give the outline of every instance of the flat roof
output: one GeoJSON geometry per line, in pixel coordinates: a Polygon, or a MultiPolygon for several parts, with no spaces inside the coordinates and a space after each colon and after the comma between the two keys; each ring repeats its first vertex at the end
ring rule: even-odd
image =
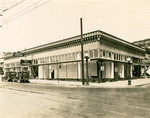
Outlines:
{"type": "MultiPolygon", "coordinates": [[[[112,40],[123,44],[133,48],[137,49],[141,51],[144,51],[145,53],[145,49],[137,46],[132,43],[129,42],[117,37],[107,33],[100,30],[95,30],[97,31],[93,31],[88,33],[83,34],[83,39],[86,38],[91,37],[89,36],[94,36],[96,35],[101,37],[102,36],[108,38],[112,40]]],[[[78,36],[75,36],[61,40],[45,44],[41,45],[31,48],[26,49],[19,52],[25,53],[34,52],[35,52],[39,50],[44,50],[44,49],[52,47],[52,48],[57,45],[60,45],[66,43],[80,41],[81,37],[81,35],[76,35],[78,36]]],[[[6,58],[12,56],[12,54],[5,56],[6,58]]]]}

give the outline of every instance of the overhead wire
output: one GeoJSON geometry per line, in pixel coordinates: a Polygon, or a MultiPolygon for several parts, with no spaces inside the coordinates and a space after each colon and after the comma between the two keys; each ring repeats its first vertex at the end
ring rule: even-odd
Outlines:
{"type": "Polygon", "coordinates": [[[113,16],[122,15],[133,13],[140,12],[147,10],[150,10],[150,9],[141,9],[139,10],[131,11],[120,13],[115,14],[105,15],[93,17],[88,17],[90,18],[86,17],[82,19],[84,20],[88,20],[101,18],[105,17],[109,17],[113,16]]]}
{"type": "Polygon", "coordinates": [[[49,0],[43,3],[41,3],[41,4],[37,5],[39,3],[43,0],[33,3],[33,4],[27,7],[26,8],[5,19],[1,22],[2,24],[1,26],[3,26],[4,24],[11,22],[11,21],[16,19],[21,16],[51,1],[51,0],[49,0]],[[29,9],[28,11],[27,9],[29,9]],[[20,14],[21,12],[22,14],[20,14]],[[33,7],[33,8],[32,8],[33,7]],[[30,9],[31,8],[31,9],[30,9]],[[27,11],[26,11],[27,10],[27,11]],[[22,13],[23,12],[23,13],[22,13]]]}
{"type": "Polygon", "coordinates": [[[3,10],[1,11],[4,12],[5,12],[11,9],[25,1],[26,0],[23,0],[14,5],[10,7],[3,10]]]}
{"type": "MultiPolygon", "coordinates": [[[[14,20],[19,17],[37,8],[53,0],[49,0],[39,5],[35,5],[41,2],[42,1],[44,0],[40,0],[40,1],[34,3],[24,9],[20,11],[5,19],[1,22],[2,24],[3,25],[7,23],[12,21],[13,20],[14,20]],[[30,8],[32,9],[29,9],[30,8]],[[30,10],[27,10],[28,9],[30,10]],[[20,14],[21,13],[23,14],[20,14]]],[[[98,19],[98,18],[109,17],[113,16],[122,15],[133,13],[144,11],[149,9],[139,9],[141,10],[130,11],[121,13],[106,15],[100,16],[83,18],[83,20],[98,19]]],[[[18,3],[19,4],[21,3],[26,0],[23,0],[18,3]]],[[[16,6],[15,4],[13,7],[12,5],[12,8],[16,6]]]]}
{"type": "Polygon", "coordinates": [[[18,12],[7,18],[6,17],[7,20],[20,13],[31,7],[36,5],[36,4],[40,2],[39,0],[38,2],[36,2],[22,10],[21,10],[18,12]]]}

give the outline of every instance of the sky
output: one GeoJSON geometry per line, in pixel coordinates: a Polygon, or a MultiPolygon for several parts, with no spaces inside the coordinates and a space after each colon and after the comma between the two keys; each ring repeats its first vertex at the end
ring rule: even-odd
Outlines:
{"type": "Polygon", "coordinates": [[[30,48],[44,44],[60,40],[74,36],[80,35],[80,18],[83,18],[83,33],[90,32],[96,30],[101,30],[115,36],[127,41],[131,42],[145,39],[150,38],[150,0],[48,0],[13,0],[0,0],[0,8],[1,12],[0,13],[4,16],[0,16],[0,25],[3,25],[0,29],[0,53],[5,52],[13,52],[22,50],[30,48]],[[46,1],[48,2],[39,7],[36,7],[46,1]],[[13,7],[12,6],[19,2],[21,1],[23,2],[13,7]],[[1,11],[7,8],[10,8],[4,12],[1,11]],[[31,9],[34,9],[29,12],[26,12],[31,9]],[[15,18],[11,20],[11,18],[15,18]]]}

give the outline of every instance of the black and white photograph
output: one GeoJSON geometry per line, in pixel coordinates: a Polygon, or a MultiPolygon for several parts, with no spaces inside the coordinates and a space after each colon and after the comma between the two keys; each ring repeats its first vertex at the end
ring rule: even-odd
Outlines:
{"type": "Polygon", "coordinates": [[[150,118],[150,0],[0,0],[0,118],[150,118]]]}

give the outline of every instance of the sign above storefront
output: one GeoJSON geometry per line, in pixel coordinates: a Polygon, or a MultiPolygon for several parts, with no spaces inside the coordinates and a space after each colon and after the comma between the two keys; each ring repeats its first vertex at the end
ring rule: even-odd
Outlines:
{"type": "Polygon", "coordinates": [[[23,57],[24,55],[24,54],[18,51],[19,52],[15,52],[14,51],[13,56],[18,57],[23,57]]]}
{"type": "Polygon", "coordinates": [[[20,65],[27,66],[32,65],[32,61],[30,60],[20,60],[20,65]]]}
{"type": "Polygon", "coordinates": [[[148,59],[143,59],[142,61],[143,65],[145,62],[146,64],[150,63],[150,60],[148,59]]]}

